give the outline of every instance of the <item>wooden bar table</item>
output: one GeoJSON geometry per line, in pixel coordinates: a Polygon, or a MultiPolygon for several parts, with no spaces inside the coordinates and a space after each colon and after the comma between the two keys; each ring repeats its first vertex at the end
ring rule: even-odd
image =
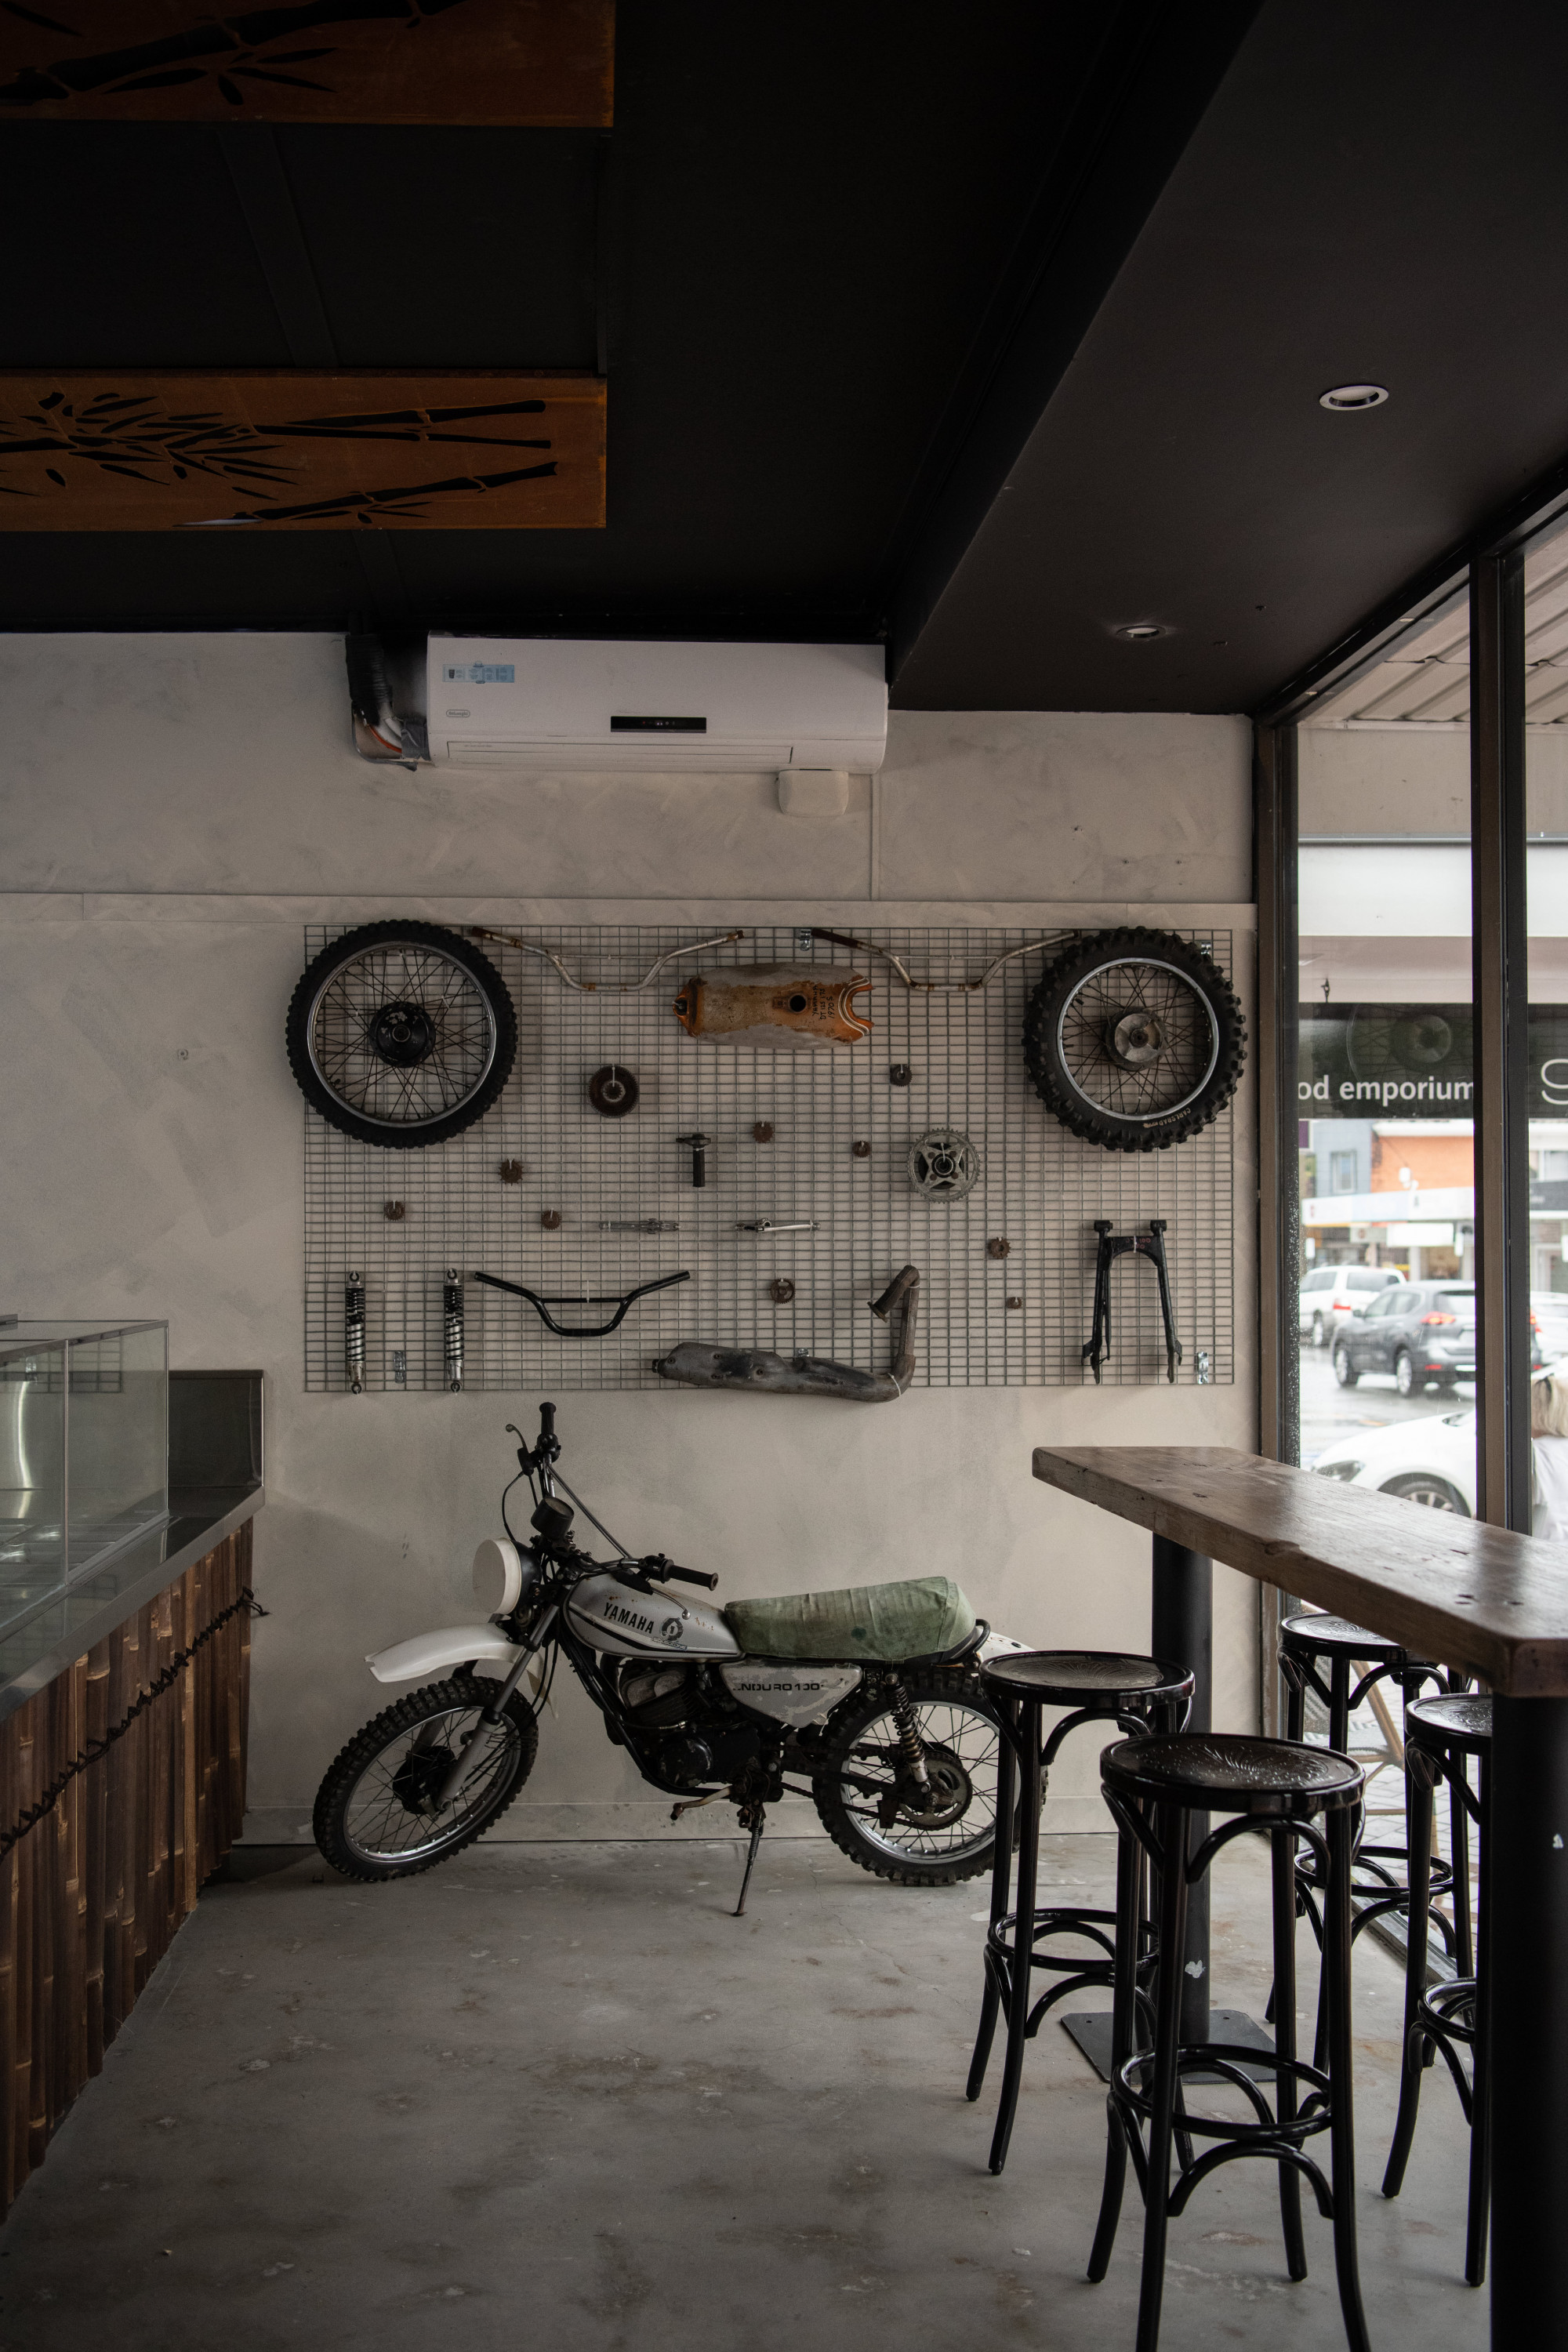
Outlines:
{"type": "Polygon", "coordinates": [[[1212,1630],[1206,1567],[1213,1559],[1398,1641],[1415,1654],[1475,1675],[1492,1691],[1489,1991],[1493,2177],[1490,2263],[1491,2342],[1501,2352],[1531,2352],[1563,2327],[1559,2234],[1568,2210],[1568,1549],[1226,1448],[1039,1448],[1032,1458],[1037,1478],[1150,1530],[1154,1540],[1154,1632],[1187,1643],[1183,1663],[1206,1662],[1212,1630]]]}

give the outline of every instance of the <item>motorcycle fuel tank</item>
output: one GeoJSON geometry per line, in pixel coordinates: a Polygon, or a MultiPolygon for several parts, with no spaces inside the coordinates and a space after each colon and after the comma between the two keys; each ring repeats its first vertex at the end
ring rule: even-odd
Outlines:
{"type": "Polygon", "coordinates": [[[721,1611],[697,1602],[678,1600],[667,1591],[644,1592],[609,1572],[587,1578],[574,1588],[565,1604],[566,1622],[576,1637],[597,1653],[618,1656],[648,1655],[737,1658],[742,1654],[721,1611]]]}
{"type": "Polygon", "coordinates": [[[807,964],[741,967],[693,973],[672,1002],[677,1016],[690,1036],[739,1046],[788,1050],[860,1042],[871,1034],[871,1024],[852,1000],[870,985],[863,975],[807,964]]]}

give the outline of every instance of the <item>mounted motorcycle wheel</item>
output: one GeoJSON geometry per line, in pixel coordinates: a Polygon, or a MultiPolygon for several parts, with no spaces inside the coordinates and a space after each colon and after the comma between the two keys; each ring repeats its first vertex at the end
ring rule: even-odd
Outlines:
{"type": "Polygon", "coordinates": [[[515,1061],[518,1038],[516,1013],[501,974],[476,945],[446,928],[409,920],[361,925],[331,943],[311,961],[295,990],[287,1016],[286,1039],[289,1066],[307,1100],[332,1127],[359,1140],[392,1149],[413,1149],[444,1142],[471,1127],[499,1098],[515,1061]]]}
{"type": "Polygon", "coordinates": [[[528,1777],[538,1749],[537,1723],[529,1704],[515,1693],[507,1703],[500,1727],[479,1753],[454,1801],[437,1809],[436,1794],[487,1703],[492,1705],[501,1685],[495,1680],[463,1675],[413,1691],[365,1725],[343,1748],[323,1779],[314,1807],[315,1842],[325,1859],[352,1879],[379,1881],[418,1874],[472,1843],[509,1808],[528,1777]]]}
{"type": "Polygon", "coordinates": [[[993,1861],[1000,1733],[995,1716],[973,1671],[935,1668],[904,1674],[899,1678],[912,1706],[931,1795],[923,1805],[907,1780],[891,1694],[886,1684],[858,1692],[831,1716],[813,1759],[813,1793],[823,1825],[842,1851],[863,1868],[893,1882],[914,1885],[950,1885],[988,1871],[993,1861]]]}
{"type": "Polygon", "coordinates": [[[1239,999],[1209,955],[1172,933],[1137,927],[1099,933],[1071,947],[1045,971],[1028,1003],[1024,1029],[1024,1055],[1037,1091],[1058,1120],[1078,1137],[1113,1151],[1152,1151],[1188,1139],[1210,1125],[1235,1094],[1245,1058],[1246,1031],[1239,999]]]}

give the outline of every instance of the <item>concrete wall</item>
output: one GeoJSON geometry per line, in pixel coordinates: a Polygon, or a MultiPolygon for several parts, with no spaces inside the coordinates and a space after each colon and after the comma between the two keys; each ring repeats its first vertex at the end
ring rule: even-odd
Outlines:
{"type": "MultiPolygon", "coordinates": [[[[1239,985],[1251,997],[1248,742],[1240,719],[1058,714],[895,715],[887,767],[829,823],[784,818],[757,779],[538,780],[371,768],[348,750],[340,642],[316,635],[25,637],[0,641],[5,845],[0,937],[9,1026],[3,1302],[30,1313],[167,1315],[174,1365],[261,1365],[268,1377],[268,1504],[258,1523],[258,1579],[270,1614],[257,1629],[249,1835],[294,1836],[334,1748],[383,1700],[362,1659],[383,1643],[471,1612],[467,1565],[511,1463],[504,1422],[531,1416],[531,1398],[302,1395],[301,1105],[284,1062],[280,1029],[307,921],[359,921],[397,912],[451,921],[659,919],[703,923],[868,919],[902,922],[1110,923],[1132,917],[1236,929],[1239,985]]],[[[1032,1481],[1030,1447],[1047,1442],[1256,1443],[1254,1107],[1242,1092],[1237,1203],[1237,1383],[1230,1389],[917,1391],[888,1410],[682,1393],[564,1395],[561,1421],[573,1482],[631,1539],[721,1571],[725,1597],[941,1569],[960,1575],[982,1612],[1030,1643],[1126,1645],[1148,1639],[1147,1538],[1032,1481]]],[[[575,1689],[562,1688],[511,1835],[658,1832],[668,1806],[633,1777],[575,1689]]],[[[1218,1575],[1215,1718],[1238,1727],[1255,1721],[1255,1590],[1218,1575]]],[[[1083,1739],[1053,1784],[1060,1823],[1095,1822],[1094,1738],[1083,1739]]]]}

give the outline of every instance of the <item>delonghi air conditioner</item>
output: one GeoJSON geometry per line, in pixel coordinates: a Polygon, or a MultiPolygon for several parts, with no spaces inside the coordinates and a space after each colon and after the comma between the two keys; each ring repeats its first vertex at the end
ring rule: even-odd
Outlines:
{"type": "Polygon", "coordinates": [[[883,649],[879,645],[700,643],[473,638],[431,635],[427,644],[426,703],[429,756],[434,762],[552,772],[713,772],[771,773],[791,769],[875,772],[883,764],[888,724],[883,649]]]}

